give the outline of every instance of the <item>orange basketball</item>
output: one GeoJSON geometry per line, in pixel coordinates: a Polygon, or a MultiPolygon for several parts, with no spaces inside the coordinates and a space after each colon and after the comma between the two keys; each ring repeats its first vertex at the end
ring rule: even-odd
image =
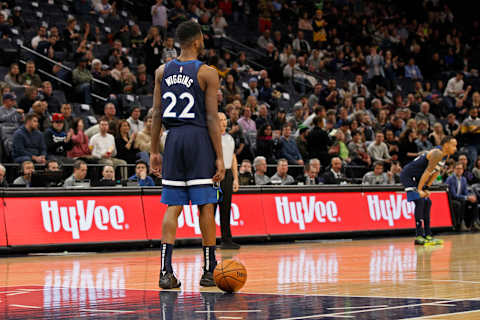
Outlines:
{"type": "Polygon", "coordinates": [[[228,259],[223,261],[217,265],[214,271],[214,279],[217,287],[226,292],[234,292],[240,290],[244,285],[246,281],[247,277],[247,273],[246,269],[243,264],[234,260],[228,259]]]}

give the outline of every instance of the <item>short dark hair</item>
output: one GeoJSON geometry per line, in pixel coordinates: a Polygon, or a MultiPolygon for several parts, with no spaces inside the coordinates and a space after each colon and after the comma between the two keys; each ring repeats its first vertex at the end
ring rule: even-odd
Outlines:
{"type": "Polygon", "coordinates": [[[447,143],[456,138],[450,135],[447,136],[445,136],[441,141],[440,145],[442,145],[442,146],[447,143]]]}
{"type": "Polygon", "coordinates": [[[138,159],[137,161],[136,159],[135,166],[136,167],[138,166],[136,165],[143,164],[144,164],[147,169],[148,169],[149,166],[148,165],[146,161],[142,159],[138,159]]]}
{"type": "Polygon", "coordinates": [[[57,163],[60,167],[60,162],[56,160],[49,160],[46,162],[45,169],[48,170],[50,164],[53,163],[57,163]]]}
{"type": "Polygon", "coordinates": [[[189,45],[194,38],[201,34],[201,25],[196,22],[191,21],[187,21],[182,23],[177,27],[176,32],[176,37],[181,46],[189,45]]]}
{"type": "Polygon", "coordinates": [[[29,121],[33,120],[33,118],[36,118],[38,121],[39,119],[38,115],[37,115],[33,113],[30,113],[26,115],[25,119],[25,123],[29,121]]]}
{"type": "Polygon", "coordinates": [[[381,161],[375,161],[373,164],[374,169],[376,166],[380,166],[384,167],[384,163],[381,161]]]}

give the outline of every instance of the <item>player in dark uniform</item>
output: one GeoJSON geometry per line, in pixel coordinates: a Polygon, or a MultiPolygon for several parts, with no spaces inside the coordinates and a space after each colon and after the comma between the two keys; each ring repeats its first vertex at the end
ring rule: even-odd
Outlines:
{"type": "Polygon", "coordinates": [[[400,174],[400,181],[404,186],[407,193],[407,200],[415,202],[415,213],[416,233],[415,244],[421,245],[428,244],[440,244],[443,242],[432,237],[430,226],[430,211],[432,203],[429,197],[430,193],[427,189],[436,179],[449,156],[453,155],[456,151],[457,145],[456,139],[451,136],[447,136],[441,142],[441,146],[435,148],[419,156],[405,166],[400,174]]]}
{"type": "Polygon", "coordinates": [[[201,63],[197,58],[204,46],[200,24],[190,21],[179,25],[176,30],[176,36],[181,46],[181,53],[179,57],[159,67],[156,71],[155,80],[151,154],[151,168],[157,175],[162,169],[162,195],[161,202],[168,205],[163,221],[162,228],[161,260],[162,266],[160,275],[159,286],[165,289],[180,287],[180,283],[173,274],[171,259],[176,233],[178,217],[184,206],[190,203],[199,207],[199,218],[204,256],[204,268],[200,286],[215,286],[213,271],[216,265],[215,253],[216,235],[216,227],[214,219],[214,209],[218,200],[218,189],[214,186],[223,179],[225,173],[218,116],[217,93],[219,86],[219,79],[217,71],[201,63]],[[163,162],[159,152],[162,123],[168,131],[164,149],[163,162]]]}

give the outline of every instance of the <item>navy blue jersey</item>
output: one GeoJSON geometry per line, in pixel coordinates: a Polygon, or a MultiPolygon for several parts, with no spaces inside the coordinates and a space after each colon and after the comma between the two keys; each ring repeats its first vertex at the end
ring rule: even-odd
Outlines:
{"type": "Polygon", "coordinates": [[[197,74],[203,62],[196,60],[182,62],[175,59],[169,62],[165,65],[163,77],[161,84],[161,90],[162,98],[161,102],[163,123],[167,129],[187,125],[191,125],[201,127],[207,127],[206,118],[205,95],[199,84],[197,74]]]}
{"type": "MultiPolygon", "coordinates": [[[[406,187],[417,187],[423,174],[427,168],[429,161],[427,157],[428,152],[425,152],[406,165],[403,169],[400,175],[401,182],[406,187]]],[[[442,159],[442,161],[436,166],[443,166],[445,162],[443,161],[446,159],[442,159]]],[[[436,147],[439,148],[441,151],[441,147],[436,147]]]]}

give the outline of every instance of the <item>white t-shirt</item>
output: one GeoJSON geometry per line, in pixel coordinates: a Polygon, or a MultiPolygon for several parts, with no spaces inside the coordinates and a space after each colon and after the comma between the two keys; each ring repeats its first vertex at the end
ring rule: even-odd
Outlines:
{"type": "Polygon", "coordinates": [[[233,158],[234,151],[235,147],[235,142],[231,135],[230,136],[227,132],[221,136],[222,141],[222,148],[223,152],[224,164],[226,169],[231,169],[233,158]]]}
{"type": "Polygon", "coordinates": [[[92,156],[98,158],[102,158],[103,155],[107,152],[112,152],[111,157],[113,157],[117,154],[114,137],[110,134],[107,133],[105,136],[102,136],[101,133],[97,133],[91,138],[88,145],[93,147],[92,152],[92,156]]]}

